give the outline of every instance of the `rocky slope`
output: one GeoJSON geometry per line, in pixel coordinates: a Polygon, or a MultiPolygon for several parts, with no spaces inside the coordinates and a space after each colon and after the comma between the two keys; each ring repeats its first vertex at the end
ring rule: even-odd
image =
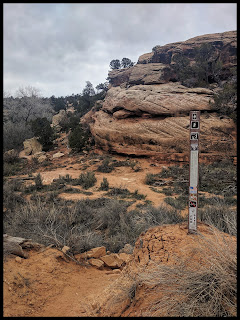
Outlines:
{"type": "Polygon", "coordinates": [[[219,77],[223,81],[229,77],[232,67],[236,67],[236,31],[227,32],[207,35],[196,37],[183,42],[179,42],[155,47],[152,52],[140,56],[137,64],[129,68],[110,71],[109,76],[110,88],[102,104],[86,114],[82,121],[89,124],[92,133],[95,139],[97,147],[114,152],[131,155],[137,155],[154,156],[165,161],[186,161],[188,157],[189,143],[189,110],[201,110],[201,131],[200,142],[201,160],[217,160],[227,153],[230,157],[234,157],[236,153],[236,127],[231,119],[221,117],[211,109],[209,102],[218,88],[214,83],[208,88],[191,88],[183,86],[179,81],[173,67],[173,56],[180,52],[194,62],[194,49],[204,43],[210,43],[214,49],[214,61],[221,60],[223,64],[219,77]]]}

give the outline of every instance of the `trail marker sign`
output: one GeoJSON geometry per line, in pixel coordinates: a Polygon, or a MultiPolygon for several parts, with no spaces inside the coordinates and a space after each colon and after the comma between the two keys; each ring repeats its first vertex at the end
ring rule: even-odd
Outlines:
{"type": "Polygon", "coordinates": [[[198,170],[199,164],[199,146],[200,124],[200,111],[190,111],[190,146],[189,181],[189,195],[188,208],[189,212],[188,223],[188,233],[196,233],[197,229],[197,222],[198,200],[198,174],[199,168],[198,170]]]}

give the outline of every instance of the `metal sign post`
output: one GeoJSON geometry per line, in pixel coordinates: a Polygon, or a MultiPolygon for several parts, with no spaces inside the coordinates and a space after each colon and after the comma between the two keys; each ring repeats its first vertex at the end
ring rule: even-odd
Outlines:
{"type": "Polygon", "coordinates": [[[188,207],[189,211],[188,224],[188,233],[197,233],[197,222],[198,200],[198,175],[199,153],[199,145],[200,123],[200,111],[190,111],[190,152],[189,175],[189,202],[188,207]]]}

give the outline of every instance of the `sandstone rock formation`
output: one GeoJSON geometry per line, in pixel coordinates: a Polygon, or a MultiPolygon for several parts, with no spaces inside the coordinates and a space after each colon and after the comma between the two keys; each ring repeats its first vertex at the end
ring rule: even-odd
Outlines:
{"type": "Polygon", "coordinates": [[[194,61],[194,49],[204,43],[210,43],[215,49],[215,59],[221,59],[223,66],[220,77],[224,81],[231,73],[232,67],[236,67],[236,31],[226,32],[196,37],[183,42],[178,42],[153,48],[153,52],[140,56],[137,64],[129,68],[109,71],[110,87],[100,109],[92,109],[81,121],[88,124],[96,142],[96,146],[108,151],[131,155],[146,156],[154,156],[163,161],[184,161],[188,160],[189,140],[189,110],[201,110],[200,141],[201,160],[207,159],[216,160],[221,158],[226,152],[231,157],[236,156],[236,126],[232,120],[226,117],[221,117],[213,111],[209,103],[218,89],[215,83],[208,88],[191,88],[183,86],[178,80],[172,66],[174,54],[181,53],[194,61]]]}
{"type": "Polygon", "coordinates": [[[51,125],[58,133],[61,129],[61,122],[67,119],[67,113],[64,109],[60,110],[58,114],[54,115],[52,118],[52,123],[51,125]]]}
{"type": "Polygon", "coordinates": [[[26,139],[23,143],[24,147],[24,153],[27,155],[33,155],[37,153],[42,152],[42,146],[39,141],[38,141],[36,137],[34,137],[30,139],[26,139]]]}
{"type": "Polygon", "coordinates": [[[40,164],[41,163],[43,162],[48,159],[47,158],[46,152],[42,151],[43,152],[38,152],[34,154],[34,158],[36,158],[40,164]]]}

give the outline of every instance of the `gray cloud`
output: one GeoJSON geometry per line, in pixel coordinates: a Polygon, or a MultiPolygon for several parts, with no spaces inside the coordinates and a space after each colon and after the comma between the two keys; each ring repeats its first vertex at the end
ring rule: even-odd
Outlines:
{"type": "Polygon", "coordinates": [[[197,4],[179,3],[128,3],[63,3],[8,3],[4,3],[4,90],[9,91],[13,94],[21,86],[30,85],[38,87],[44,96],[63,96],[74,93],[80,93],[85,86],[86,81],[91,81],[95,86],[101,82],[105,82],[109,71],[109,64],[112,59],[121,59],[126,56],[136,63],[139,56],[152,50],[155,45],[162,45],[173,42],[182,41],[203,34],[236,30],[236,3],[201,3],[197,4]]]}

